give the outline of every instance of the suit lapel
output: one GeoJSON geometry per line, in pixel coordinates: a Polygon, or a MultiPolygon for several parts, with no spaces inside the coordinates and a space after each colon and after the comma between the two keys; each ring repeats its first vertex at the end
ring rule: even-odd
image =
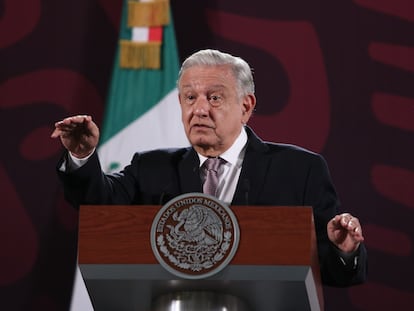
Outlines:
{"type": "Polygon", "coordinates": [[[181,193],[202,192],[202,187],[200,178],[199,167],[199,159],[194,149],[190,148],[183,156],[183,158],[178,165],[178,174],[180,186],[179,186],[181,193]]]}
{"type": "Polygon", "coordinates": [[[249,127],[246,127],[246,131],[248,135],[248,142],[240,176],[234,197],[233,198],[232,205],[253,205],[257,204],[261,189],[264,182],[268,166],[269,166],[269,158],[264,155],[268,149],[268,146],[259,138],[256,135],[249,127]]]}
{"type": "MultiPolygon", "coordinates": [[[[245,128],[248,135],[248,143],[238,184],[233,198],[232,205],[239,205],[256,204],[265,179],[266,174],[269,163],[269,159],[264,156],[269,147],[248,127],[245,128]]],[[[199,170],[199,158],[193,148],[190,148],[182,157],[178,164],[178,176],[180,193],[202,192],[202,188],[199,170]]]]}

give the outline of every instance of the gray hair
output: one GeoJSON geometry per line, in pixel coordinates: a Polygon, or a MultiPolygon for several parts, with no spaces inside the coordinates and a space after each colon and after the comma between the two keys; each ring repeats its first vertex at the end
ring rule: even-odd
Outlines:
{"type": "Polygon", "coordinates": [[[201,50],[189,56],[183,63],[178,75],[177,86],[179,82],[184,71],[189,68],[195,66],[210,66],[229,65],[238,83],[239,95],[244,96],[250,94],[254,94],[255,88],[252,71],[249,65],[246,61],[239,57],[213,49],[204,49],[206,50],[201,50]]]}

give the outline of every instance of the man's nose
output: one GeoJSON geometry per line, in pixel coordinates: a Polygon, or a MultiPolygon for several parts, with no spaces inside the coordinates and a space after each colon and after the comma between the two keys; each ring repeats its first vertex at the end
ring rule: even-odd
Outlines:
{"type": "Polygon", "coordinates": [[[201,117],[206,116],[208,116],[210,107],[210,104],[206,98],[201,97],[197,99],[197,100],[194,104],[193,109],[194,107],[194,114],[201,117]]]}

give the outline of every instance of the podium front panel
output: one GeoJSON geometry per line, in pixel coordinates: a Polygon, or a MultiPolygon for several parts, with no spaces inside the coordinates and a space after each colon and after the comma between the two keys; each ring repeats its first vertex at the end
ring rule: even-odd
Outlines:
{"type": "Polygon", "coordinates": [[[96,310],[150,310],[151,301],[161,295],[177,291],[194,290],[212,291],[234,295],[244,300],[255,311],[284,310],[323,310],[323,299],[317,260],[316,243],[311,207],[231,206],[240,226],[240,240],[238,249],[231,263],[221,271],[207,279],[195,280],[180,279],[167,271],[158,263],[152,251],[150,239],[150,229],[154,218],[160,207],[155,206],[82,206],[80,210],[79,249],[79,266],[93,304],[96,310]]]}

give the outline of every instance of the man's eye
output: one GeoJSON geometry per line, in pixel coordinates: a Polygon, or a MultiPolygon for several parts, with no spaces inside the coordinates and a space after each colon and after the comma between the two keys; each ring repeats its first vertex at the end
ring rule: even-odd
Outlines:
{"type": "Polygon", "coordinates": [[[220,96],[214,95],[212,96],[210,96],[209,101],[212,106],[217,107],[221,105],[222,103],[222,98],[220,96]]]}
{"type": "Polygon", "coordinates": [[[219,96],[213,95],[214,96],[210,96],[209,101],[212,102],[216,102],[220,101],[220,97],[219,96]]]}

